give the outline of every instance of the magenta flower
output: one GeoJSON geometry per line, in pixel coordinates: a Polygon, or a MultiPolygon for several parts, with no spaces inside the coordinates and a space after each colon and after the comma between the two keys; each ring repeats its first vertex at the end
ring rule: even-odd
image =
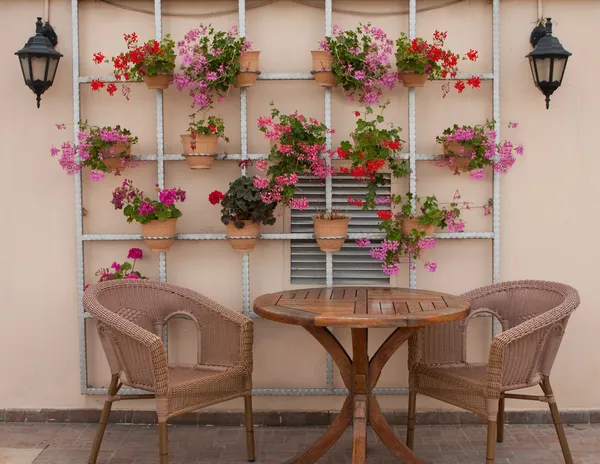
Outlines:
{"type": "Polygon", "coordinates": [[[155,211],[155,207],[152,203],[145,201],[143,203],[139,205],[138,209],[138,213],[141,215],[146,215],[150,214],[155,211]]]}
{"type": "Polygon", "coordinates": [[[136,274],[132,273],[130,274],[129,274],[123,277],[125,279],[139,279],[139,276],[136,274]]]}
{"type": "Polygon", "coordinates": [[[111,266],[111,268],[117,270],[115,271],[119,271],[121,267],[121,265],[119,263],[115,262],[113,262],[111,266]]]}
{"type": "Polygon", "coordinates": [[[131,248],[128,253],[127,259],[142,259],[143,253],[141,249],[137,248],[131,248]]]}
{"type": "Polygon", "coordinates": [[[425,262],[424,267],[424,269],[428,270],[430,272],[436,272],[437,268],[437,264],[434,262],[425,262]]]}
{"type": "Polygon", "coordinates": [[[368,238],[361,238],[356,240],[356,244],[361,248],[365,248],[372,244],[368,238]]]}
{"type": "Polygon", "coordinates": [[[102,170],[92,169],[90,172],[89,176],[92,181],[97,182],[104,180],[105,174],[102,170]]]}
{"type": "Polygon", "coordinates": [[[166,190],[162,190],[159,194],[159,198],[160,202],[167,206],[170,206],[174,204],[176,200],[177,194],[176,190],[174,189],[164,189],[166,190]]]}

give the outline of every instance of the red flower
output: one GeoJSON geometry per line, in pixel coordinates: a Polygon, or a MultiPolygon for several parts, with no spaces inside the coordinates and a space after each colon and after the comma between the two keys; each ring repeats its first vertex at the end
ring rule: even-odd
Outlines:
{"type": "Polygon", "coordinates": [[[216,125],[212,124],[210,124],[209,123],[208,128],[210,131],[210,132],[214,133],[218,130],[217,129],[216,125]]]}
{"type": "Polygon", "coordinates": [[[337,150],[337,154],[338,158],[343,159],[345,159],[348,155],[348,151],[344,150],[340,147],[337,150]]]}
{"type": "Polygon", "coordinates": [[[357,167],[353,167],[350,169],[350,173],[356,178],[362,177],[366,176],[367,173],[365,167],[363,166],[355,166],[357,167]]]}
{"type": "Polygon", "coordinates": [[[358,153],[357,156],[361,159],[365,158],[364,157],[364,154],[362,153],[358,153]]]}
{"type": "Polygon", "coordinates": [[[392,218],[393,216],[393,215],[392,211],[388,210],[381,210],[377,212],[379,218],[383,220],[388,220],[392,218]]]}
{"type": "Polygon", "coordinates": [[[93,91],[98,91],[100,88],[104,88],[105,84],[105,83],[100,80],[100,79],[93,79],[91,82],[91,86],[93,91]]]}
{"type": "Polygon", "coordinates": [[[374,173],[378,171],[380,168],[384,166],[385,162],[384,160],[368,160],[367,163],[367,169],[370,173],[374,173]]]}
{"type": "Polygon", "coordinates": [[[349,173],[349,169],[345,167],[340,167],[339,170],[340,173],[347,174],[349,173]]]}
{"type": "Polygon", "coordinates": [[[467,83],[469,85],[473,87],[474,88],[480,88],[481,82],[481,80],[479,76],[474,76],[468,80],[467,83]]]}
{"type": "Polygon", "coordinates": [[[386,147],[392,150],[396,150],[400,148],[401,144],[401,142],[399,141],[394,141],[387,140],[382,142],[382,144],[386,147]]]}
{"type": "Polygon", "coordinates": [[[353,198],[351,195],[349,195],[348,200],[348,204],[356,206],[361,207],[363,206],[363,202],[362,200],[353,198]]]}
{"type": "Polygon", "coordinates": [[[454,87],[456,88],[459,94],[462,93],[465,88],[465,83],[461,80],[460,80],[456,82],[454,87]]]}
{"type": "Polygon", "coordinates": [[[478,52],[475,50],[472,49],[466,54],[468,58],[472,61],[476,61],[478,57],[478,52]]]}
{"type": "Polygon", "coordinates": [[[356,117],[359,117],[361,113],[359,111],[355,111],[354,114],[356,117]]]}
{"type": "Polygon", "coordinates": [[[113,96],[116,91],[117,91],[117,86],[113,83],[109,83],[106,90],[111,95],[109,96],[113,96]]]}
{"type": "Polygon", "coordinates": [[[221,192],[217,190],[211,192],[208,197],[209,201],[212,205],[216,205],[217,204],[224,199],[225,199],[225,195],[221,192]]]}
{"type": "Polygon", "coordinates": [[[93,59],[96,64],[100,64],[104,61],[105,57],[101,52],[97,53],[94,53],[93,55],[93,59]]]}

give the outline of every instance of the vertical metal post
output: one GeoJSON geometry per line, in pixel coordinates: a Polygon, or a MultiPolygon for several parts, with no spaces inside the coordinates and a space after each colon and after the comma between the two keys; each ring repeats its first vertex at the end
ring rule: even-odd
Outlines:
{"type": "MultiPolygon", "coordinates": [[[[493,0],[492,10],[493,32],[493,118],[496,122],[496,144],[500,139],[500,0],[493,0]]],[[[493,274],[493,283],[500,282],[500,174],[494,172],[493,175],[493,274]]],[[[499,322],[493,318],[493,336],[502,331],[499,322]]]]}
{"type": "MultiPolygon", "coordinates": [[[[409,166],[410,170],[409,179],[409,191],[415,197],[417,193],[416,176],[416,97],[414,88],[409,88],[408,93],[409,98],[408,103],[409,108],[408,110],[409,146],[409,166]]],[[[416,36],[416,0],[409,0],[409,37],[413,40],[416,36]]],[[[409,286],[413,289],[417,287],[416,271],[413,267],[415,263],[410,259],[409,280],[409,286]]],[[[416,201],[413,199],[411,203],[413,215],[416,211],[416,201]]]]}
{"type": "MultiPolygon", "coordinates": [[[[81,393],[85,394],[87,387],[87,347],[86,322],[82,300],[83,296],[83,291],[85,283],[84,278],[84,259],[82,197],[82,175],[80,171],[74,176],[75,184],[76,247],[77,259],[77,281],[78,303],[78,318],[80,350],[80,361],[81,393]]],[[[73,106],[74,140],[77,141],[79,128],[78,123],[81,118],[80,112],[79,55],[79,17],[78,0],[71,0],[72,20],[73,79],[73,106]]]]}

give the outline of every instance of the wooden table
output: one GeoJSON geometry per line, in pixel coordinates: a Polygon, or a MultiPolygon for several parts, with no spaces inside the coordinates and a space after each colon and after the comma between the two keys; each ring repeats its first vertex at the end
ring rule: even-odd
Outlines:
{"type": "Polygon", "coordinates": [[[353,425],[353,464],[364,464],[366,459],[367,425],[371,426],[380,439],[397,458],[406,463],[422,463],[399,439],[386,422],[373,392],[385,364],[403,343],[420,327],[465,318],[469,310],[469,303],[460,297],[436,292],[395,288],[373,288],[337,287],[307,289],[263,295],[255,300],[254,311],[263,318],[274,321],[302,326],[327,350],[337,365],[349,393],[338,416],[326,433],[303,454],[287,463],[304,464],[314,463],[337,441],[349,426],[353,425]],[[369,328],[396,328],[369,361],[367,347],[369,328]],[[327,327],[351,327],[353,359],[327,327]]]}

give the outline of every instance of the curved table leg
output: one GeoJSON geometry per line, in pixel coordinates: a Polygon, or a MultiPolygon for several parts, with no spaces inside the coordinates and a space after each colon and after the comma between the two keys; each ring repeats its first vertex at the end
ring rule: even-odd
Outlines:
{"type": "Polygon", "coordinates": [[[347,388],[351,389],[350,385],[352,372],[352,361],[344,348],[331,332],[330,330],[324,327],[308,326],[303,327],[321,344],[330,355],[340,370],[340,374],[347,388]]]}
{"type": "Polygon", "coordinates": [[[307,450],[300,456],[287,461],[285,464],[311,464],[315,462],[337,442],[345,430],[349,427],[352,422],[353,415],[352,406],[352,400],[349,395],[345,401],[339,414],[328,430],[307,450]]]}

